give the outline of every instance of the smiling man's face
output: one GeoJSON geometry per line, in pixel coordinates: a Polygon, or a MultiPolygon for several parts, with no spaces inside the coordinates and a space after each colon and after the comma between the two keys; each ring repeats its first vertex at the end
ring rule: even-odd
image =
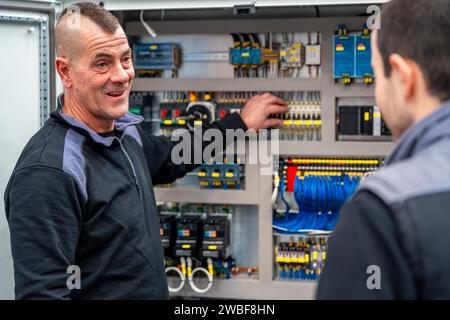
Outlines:
{"type": "Polygon", "coordinates": [[[77,56],[70,64],[70,75],[71,77],[73,97],[79,105],[83,106],[92,116],[106,120],[114,120],[124,115],[128,110],[128,99],[134,74],[130,49],[127,38],[122,28],[119,26],[114,33],[107,33],[93,23],[89,23],[89,28],[83,28],[78,41],[81,46],[78,50],[77,56]]]}

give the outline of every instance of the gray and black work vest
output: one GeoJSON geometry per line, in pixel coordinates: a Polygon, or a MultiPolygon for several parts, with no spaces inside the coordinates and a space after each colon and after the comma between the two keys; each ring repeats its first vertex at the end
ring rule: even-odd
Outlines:
{"type": "Polygon", "coordinates": [[[367,178],[361,185],[360,191],[369,190],[378,196],[389,208],[398,227],[399,238],[404,249],[414,275],[420,298],[427,299],[439,296],[450,296],[450,249],[446,246],[450,245],[450,101],[446,101],[439,109],[423,120],[409,128],[397,143],[396,147],[385,163],[384,167],[377,173],[367,178]]]}

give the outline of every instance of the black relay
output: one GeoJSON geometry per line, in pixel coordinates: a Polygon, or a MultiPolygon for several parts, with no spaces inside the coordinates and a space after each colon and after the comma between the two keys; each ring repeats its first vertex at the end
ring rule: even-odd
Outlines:
{"type": "Polygon", "coordinates": [[[175,215],[160,215],[159,219],[160,225],[160,235],[162,244],[164,251],[165,256],[169,257],[173,257],[174,253],[175,241],[177,232],[176,223],[176,219],[175,215]]]}
{"type": "Polygon", "coordinates": [[[226,259],[230,254],[230,222],[228,216],[221,216],[210,216],[205,219],[204,226],[202,249],[201,257],[210,258],[221,258],[226,259]]]}
{"type": "Polygon", "coordinates": [[[183,216],[177,219],[177,230],[175,246],[175,256],[180,257],[199,257],[199,251],[202,241],[202,237],[203,225],[201,216],[195,215],[190,216],[186,215],[188,216],[183,216]]]}

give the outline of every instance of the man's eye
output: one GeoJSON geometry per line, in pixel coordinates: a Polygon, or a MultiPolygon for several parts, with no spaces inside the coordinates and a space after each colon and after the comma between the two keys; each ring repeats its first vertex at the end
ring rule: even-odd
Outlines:
{"type": "Polygon", "coordinates": [[[109,65],[105,62],[99,62],[101,63],[97,63],[96,66],[97,67],[101,68],[105,68],[109,65]]]}
{"type": "Polygon", "coordinates": [[[123,60],[124,63],[130,63],[131,61],[131,57],[125,57],[123,60]]]}

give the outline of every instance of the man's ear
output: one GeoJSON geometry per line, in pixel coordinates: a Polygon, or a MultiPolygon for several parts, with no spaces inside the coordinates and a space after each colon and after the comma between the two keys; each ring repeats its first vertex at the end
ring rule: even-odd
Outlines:
{"type": "Polygon", "coordinates": [[[391,78],[394,82],[394,85],[398,83],[398,88],[394,88],[397,90],[401,90],[401,94],[404,96],[405,100],[409,100],[413,95],[417,83],[415,78],[417,76],[414,71],[414,67],[411,60],[405,58],[397,54],[391,54],[389,57],[389,63],[391,67],[391,78]]]}
{"type": "Polygon", "coordinates": [[[55,61],[55,63],[56,69],[65,88],[70,88],[72,85],[72,81],[70,71],[70,67],[68,59],[67,59],[63,57],[57,57],[55,61]]]}

